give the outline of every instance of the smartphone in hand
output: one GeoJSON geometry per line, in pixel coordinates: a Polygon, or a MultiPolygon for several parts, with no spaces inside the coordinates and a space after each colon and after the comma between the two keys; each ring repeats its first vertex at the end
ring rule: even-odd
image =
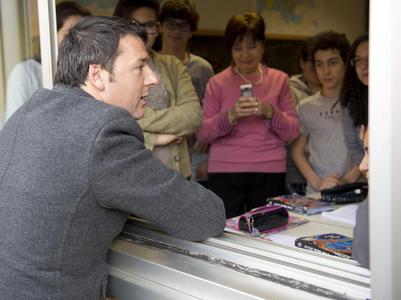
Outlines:
{"type": "Polygon", "coordinates": [[[252,97],[252,84],[243,84],[245,85],[240,85],[241,96],[244,97],[252,97]]]}

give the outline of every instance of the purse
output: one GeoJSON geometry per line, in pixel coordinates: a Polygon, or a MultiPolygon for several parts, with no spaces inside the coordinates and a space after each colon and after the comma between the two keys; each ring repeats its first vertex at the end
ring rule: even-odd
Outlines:
{"type": "Polygon", "coordinates": [[[289,216],[287,210],[283,207],[275,205],[267,205],[262,207],[256,208],[240,216],[238,224],[239,230],[246,231],[252,233],[256,230],[261,233],[282,227],[287,225],[289,216]]]}
{"type": "Polygon", "coordinates": [[[346,184],[334,187],[334,188],[325,189],[321,191],[321,198],[323,201],[330,202],[337,204],[341,204],[359,202],[367,198],[368,192],[368,184],[363,182],[356,182],[354,183],[346,184]]]}

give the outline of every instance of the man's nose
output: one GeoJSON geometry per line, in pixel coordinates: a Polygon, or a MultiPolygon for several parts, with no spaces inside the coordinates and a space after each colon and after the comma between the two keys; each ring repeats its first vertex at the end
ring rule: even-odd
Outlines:
{"type": "Polygon", "coordinates": [[[153,71],[149,66],[146,66],[146,71],[145,82],[144,80],[145,85],[149,86],[150,85],[155,85],[159,84],[159,80],[158,78],[153,71]]]}

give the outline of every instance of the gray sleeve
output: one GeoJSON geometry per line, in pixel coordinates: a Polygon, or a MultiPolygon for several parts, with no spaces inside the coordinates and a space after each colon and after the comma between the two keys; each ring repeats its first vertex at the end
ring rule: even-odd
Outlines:
{"type": "Polygon", "coordinates": [[[369,210],[368,199],[365,199],[359,206],[357,210],[356,217],[356,225],[354,229],[353,238],[352,254],[353,258],[359,262],[364,268],[369,268],[369,210]]]}
{"type": "Polygon", "coordinates": [[[188,181],[177,172],[166,168],[161,162],[152,156],[151,152],[143,146],[141,129],[132,118],[120,118],[109,123],[99,132],[93,147],[90,171],[92,191],[98,203],[105,208],[122,210],[143,218],[151,222],[169,234],[185,239],[194,241],[203,240],[222,233],[225,226],[225,212],[222,200],[214,194],[193,181],[188,181]]]}
{"type": "Polygon", "coordinates": [[[342,120],[343,129],[345,140],[347,147],[351,154],[354,164],[359,165],[363,159],[364,153],[364,149],[363,144],[359,137],[359,127],[354,127],[353,122],[349,114],[348,109],[343,109],[342,120]]]}
{"type": "Polygon", "coordinates": [[[307,119],[308,119],[305,115],[308,110],[306,109],[305,108],[307,104],[308,103],[302,103],[298,104],[296,108],[297,108],[298,117],[299,119],[300,133],[304,135],[304,136],[308,136],[309,134],[307,123],[307,119]]]}

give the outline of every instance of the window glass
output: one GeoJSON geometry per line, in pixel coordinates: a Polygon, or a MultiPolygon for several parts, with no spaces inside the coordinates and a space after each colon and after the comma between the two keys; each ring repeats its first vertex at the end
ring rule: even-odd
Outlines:
{"type": "Polygon", "coordinates": [[[22,0],[16,1],[1,1],[1,13],[0,18],[2,51],[0,54],[2,58],[1,74],[2,86],[0,102],[2,120],[6,121],[18,108],[28,100],[35,90],[42,86],[42,75],[40,59],[40,50],[37,1],[22,0]]]}

